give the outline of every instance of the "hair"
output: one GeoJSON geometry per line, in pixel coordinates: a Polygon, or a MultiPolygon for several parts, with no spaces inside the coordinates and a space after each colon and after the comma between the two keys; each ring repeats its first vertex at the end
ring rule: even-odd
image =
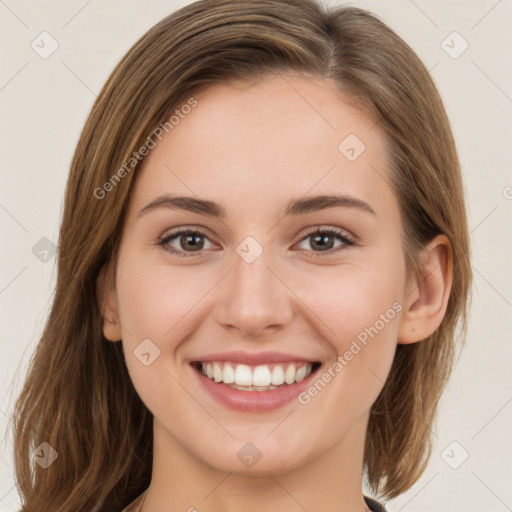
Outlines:
{"type": "Polygon", "coordinates": [[[442,100],[424,64],[400,37],[372,13],[350,6],[326,7],[313,0],[203,0],[188,5],[164,18],[144,34],[118,63],[99,94],[86,121],[71,162],[58,243],[57,280],[51,310],[14,408],[14,441],[16,481],[22,501],[22,512],[112,510],[126,506],[150,484],[152,463],[152,416],[135,391],[126,367],[121,343],[108,343],[103,334],[97,279],[103,265],[113,280],[126,208],[141,161],[135,163],[100,201],[96,192],[146,144],[157,126],[194,93],[214,84],[234,80],[251,81],[286,72],[332,80],[343,94],[375,119],[387,140],[389,155],[389,180],[399,203],[403,227],[403,248],[408,272],[418,272],[417,259],[420,249],[438,233],[449,237],[453,262],[453,280],[445,317],[436,332],[422,342],[397,346],[389,377],[370,411],[363,458],[366,481],[375,494],[390,500],[410,488],[424,472],[432,447],[431,431],[439,399],[451,372],[458,347],[464,345],[471,284],[470,248],[462,177],[455,145],[442,100]],[[57,462],[43,470],[30,456],[42,442],[48,442],[58,453],[57,462]]]}

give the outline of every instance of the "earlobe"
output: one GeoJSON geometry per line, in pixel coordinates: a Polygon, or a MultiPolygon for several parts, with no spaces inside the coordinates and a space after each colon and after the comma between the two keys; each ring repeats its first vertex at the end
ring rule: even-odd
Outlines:
{"type": "Polygon", "coordinates": [[[408,292],[404,300],[405,306],[399,330],[398,339],[398,344],[407,344],[416,342],[426,339],[437,330],[445,316],[452,284],[453,261],[451,243],[445,235],[438,235],[422,250],[420,265],[420,271],[411,284],[412,288],[408,292]]]}
{"type": "Polygon", "coordinates": [[[96,285],[98,305],[102,316],[103,333],[106,339],[112,341],[120,341],[122,337],[116,304],[115,288],[114,288],[109,279],[109,274],[107,266],[103,266],[98,276],[96,285]]]}

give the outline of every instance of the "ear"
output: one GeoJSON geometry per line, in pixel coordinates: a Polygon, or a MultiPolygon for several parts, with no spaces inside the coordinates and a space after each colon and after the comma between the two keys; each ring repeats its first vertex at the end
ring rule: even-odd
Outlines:
{"type": "Polygon", "coordinates": [[[103,318],[103,333],[106,339],[113,341],[120,341],[122,337],[117,307],[115,287],[109,278],[108,268],[105,264],[101,269],[97,279],[96,287],[98,304],[103,318]]]}
{"type": "Polygon", "coordinates": [[[420,255],[420,272],[409,284],[409,288],[405,300],[405,304],[398,335],[398,344],[409,344],[423,340],[433,334],[440,325],[445,315],[452,284],[452,278],[453,260],[451,244],[448,238],[444,235],[438,235],[423,249],[420,255]]]}

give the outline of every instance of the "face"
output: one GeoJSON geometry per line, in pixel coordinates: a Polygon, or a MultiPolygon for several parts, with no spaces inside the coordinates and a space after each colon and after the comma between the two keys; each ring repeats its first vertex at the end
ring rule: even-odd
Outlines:
{"type": "Polygon", "coordinates": [[[399,205],[389,183],[389,168],[384,138],[374,121],[350,104],[329,80],[273,76],[250,86],[238,84],[215,85],[194,96],[198,103],[146,156],[132,192],[125,220],[116,271],[116,286],[110,296],[120,326],[127,367],[138,394],[155,417],[155,442],[180,451],[211,467],[225,471],[250,472],[250,457],[262,455],[257,467],[260,471],[286,471],[306,464],[324,453],[346,452],[351,439],[363,440],[369,410],[388,375],[396,348],[402,307],[407,298],[399,205]]]}

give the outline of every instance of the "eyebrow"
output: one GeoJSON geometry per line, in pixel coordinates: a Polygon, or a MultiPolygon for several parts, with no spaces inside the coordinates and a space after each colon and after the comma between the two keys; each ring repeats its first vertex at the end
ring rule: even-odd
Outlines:
{"type": "MultiPolygon", "coordinates": [[[[330,208],[340,207],[347,208],[356,208],[362,211],[375,215],[376,214],[369,204],[362,200],[348,195],[320,195],[291,200],[287,205],[285,212],[285,216],[297,216],[330,208]]],[[[162,195],[153,200],[141,209],[139,213],[139,217],[153,210],[164,208],[170,209],[183,210],[203,215],[222,219],[226,218],[226,211],[220,204],[213,201],[195,198],[188,196],[182,196],[162,195]]]]}

